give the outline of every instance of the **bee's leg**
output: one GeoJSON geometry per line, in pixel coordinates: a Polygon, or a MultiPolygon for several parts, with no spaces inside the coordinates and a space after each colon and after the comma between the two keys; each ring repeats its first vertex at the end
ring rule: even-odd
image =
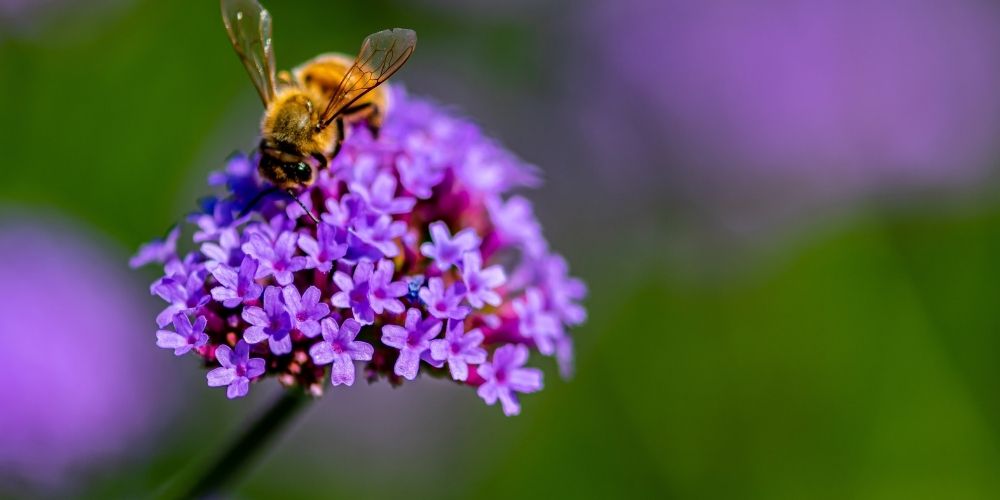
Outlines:
{"type": "Polygon", "coordinates": [[[343,119],[339,116],[335,121],[337,129],[337,137],[334,149],[330,157],[332,159],[336,157],[340,151],[344,140],[345,134],[345,129],[343,119]]]}

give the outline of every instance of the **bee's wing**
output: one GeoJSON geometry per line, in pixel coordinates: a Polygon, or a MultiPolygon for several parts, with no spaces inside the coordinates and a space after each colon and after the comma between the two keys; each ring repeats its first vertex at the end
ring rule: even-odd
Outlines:
{"type": "Polygon", "coordinates": [[[229,37],[263,102],[267,106],[275,97],[275,62],[272,44],[272,27],[270,13],[255,0],[221,0],[222,17],[229,37]]]}
{"type": "Polygon", "coordinates": [[[364,41],[358,55],[334,93],[320,118],[318,128],[325,128],[342,112],[361,97],[381,84],[393,75],[408,59],[415,49],[416,35],[414,31],[407,29],[395,28],[382,31],[369,35],[364,41]]]}

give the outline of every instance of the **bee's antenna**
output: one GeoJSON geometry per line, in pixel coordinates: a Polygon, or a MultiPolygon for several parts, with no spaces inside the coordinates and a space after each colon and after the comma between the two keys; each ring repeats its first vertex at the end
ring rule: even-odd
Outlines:
{"type": "Polygon", "coordinates": [[[263,199],[269,195],[273,194],[278,191],[278,187],[273,186],[264,190],[263,190],[256,195],[251,200],[240,212],[238,217],[241,218],[245,216],[263,199]]]}
{"type": "Polygon", "coordinates": [[[296,195],[295,191],[289,188],[286,192],[304,211],[314,223],[318,226],[320,222],[316,216],[309,210],[296,195]]]}

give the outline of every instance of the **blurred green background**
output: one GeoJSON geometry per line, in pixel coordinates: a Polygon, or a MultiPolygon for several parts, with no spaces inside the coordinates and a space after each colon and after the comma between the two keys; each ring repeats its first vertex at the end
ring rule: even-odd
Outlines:
{"type": "MultiPolygon", "coordinates": [[[[411,498],[608,497],[707,498],[996,498],[1000,493],[1000,310],[996,305],[1000,266],[1000,211],[989,172],[960,188],[887,190],[805,213],[793,224],[768,223],[733,237],[685,202],[683,156],[629,159],[634,188],[606,181],[620,167],[592,152],[575,110],[591,102],[573,99],[580,65],[590,65],[587,30],[575,27],[588,3],[562,2],[467,3],[428,0],[421,2],[267,2],[274,20],[278,66],[290,67],[322,51],[353,52],[365,34],[390,26],[413,27],[420,35],[419,49],[399,78],[413,94],[428,96],[466,113],[545,173],[546,186],[530,193],[552,243],[590,287],[588,324],[577,330],[577,377],[560,382],[549,363],[546,390],[523,398],[523,415],[509,419],[468,392],[431,379],[394,390],[380,385],[331,391],[248,472],[233,497],[411,498]]],[[[256,96],[225,37],[216,2],[117,1],[94,6],[69,0],[6,18],[0,36],[0,143],[3,147],[0,209],[59,214],[126,255],[191,210],[208,189],[203,180],[233,150],[252,147],[260,109],[256,96]]],[[[186,467],[208,457],[278,390],[272,380],[245,401],[227,401],[205,386],[194,360],[171,359],[172,388],[182,396],[166,421],[151,427],[141,444],[101,463],[89,463],[62,486],[0,485],[13,496],[144,497],[186,467]]],[[[136,272],[131,287],[141,296],[153,274],[136,272]]],[[[153,301],[144,301],[149,313],[149,349],[153,351],[153,301]]]]}

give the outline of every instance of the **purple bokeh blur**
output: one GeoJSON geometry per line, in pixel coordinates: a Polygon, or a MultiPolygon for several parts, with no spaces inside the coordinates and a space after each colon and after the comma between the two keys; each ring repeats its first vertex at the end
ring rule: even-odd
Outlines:
{"type": "Polygon", "coordinates": [[[162,422],[175,399],[164,368],[150,334],[149,301],[134,291],[142,288],[126,272],[123,255],[71,222],[12,214],[0,214],[0,338],[4,347],[4,361],[0,365],[0,479],[0,483],[31,484],[45,488],[63,488],[98,459],[108,460],[139,452],[149,432],[162,422]]]}
{"type": "Polygon", "coordinates": [[[793,1],[783,0],[698,2],[675,0],[625,0],[616,2],[590,2],[573,32],[584,48],[567,76],[580,85],[569,86],[584,134],[602,155],[597,170],[607,184],[624,192],[644,191],[647,197],[662,197],[667,186],[682,203],[720,211],[731,224],[759,217],[797,217],[813,208],[827,208],[868,195],[947,190],[971,186],[987,177],[1000,145],[1000,102],[993,97],[1000,84],[1000,5],[978,0],[793,1]]]}

